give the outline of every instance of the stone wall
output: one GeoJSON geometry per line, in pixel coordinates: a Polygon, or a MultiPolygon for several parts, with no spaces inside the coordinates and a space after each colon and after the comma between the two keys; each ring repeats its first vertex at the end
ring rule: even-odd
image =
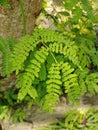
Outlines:
{"type": "MultiPolygon", "coordinates": [[[[2,36],[6,38],[10,36],[12,36],[18,39],[19,38],[23,35],[24,31],[23,23],[22,14],[19,2],[19,0],[10,0],[10,8],[6,9],[4,7],[0,6],[0,36],[2,36]]],[[[25,13],[26,19],[26,25],[27,33],[30,34],[31,34],[33,29],[34,29],[35,25],[35,22],[36,18],[39,14],[40,13],[42,0],[23,0],[23,5],[25,13]]]]}

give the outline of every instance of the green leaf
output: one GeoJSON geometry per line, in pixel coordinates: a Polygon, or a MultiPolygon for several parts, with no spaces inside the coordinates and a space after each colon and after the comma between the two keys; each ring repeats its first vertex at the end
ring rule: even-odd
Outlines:
{"type": "Polygon", "coordinates": [[[11,58],[11,54],[13,50],[14,46],[16,43],[15,39],[14,38],[10,38],[6,40],[4,38],[0,37],[0,50],[2,54],[2,76],[6,76],[9,77],[12,72],[12,67],[11,58]]]}
{"type": "Polygon", "coordinates": [[[47,64],[46,65],[48,70],[50,68],[52,63],[55,63],[55,61],[52,55],[48,55],[47,60],[47,64]]]}
{"type": "Polygon", "coordinates": [[[31,86],[28,91],[28,93],[34,100],[37,96],[38,98],[37,90],[32,86],[31,86]]]}
{"type": "Polygon", "coordinates": [[[92,96],[93,94],[94,96],[95,92],[98,92],[98,73],[92,73],[88,75],[85,82],[86,82],[88,90],[92,96]],[[92,86],[93,86],[93,87],[92,88],[92,86]]]}
{"type": "Polygon", "coordinates": [[[1,106],[0,104],[0,120],[4,119],[5,118],[9,118],[10,111],[8,106],[7,105],[5,106],[1,106]]]}
{"type": "Polygon", "coordinates": [[[24,111],[20,108],[19,108],[15,110],[13,114],[13,121],[16,122],[18,121],[23,122],[23,120],[25,116],[25,112],[22,112],[24,111]]]}
{"type": "Polygon", "coordinates": [[[41,67],[39,74],[39,77],[40,81],[45,81],[46,79],[46,74],[47,76],[46,70],[46,68],[45,64],[42,64],[41,67]]]}
{"type": "Polygon", "coordinates": [[[73,16],[72,21],[76,22],[77,24],[78,20],[82,17],[82,9],[80,7],[76,7],[76,8],[72,10],[73,16]]]}
{"type": "Polygon", "coordinates": [[[57,61],[59,62],[63,61],[64,63],[64,56],[62,55],[57,55],[56,58],[57,61]]]}
{"type": "Polygon", "coordinates": [[[89,0],[81,0],[81,1],[83,5],[84,10],[87,12],[87,17],[94,22],[95,20],[93,13],[93,10],[91,4],[89,4],[89,0]]]}
{"type": "Polygon", "coordinates": [[[65,11],[62,11],[57,13],[61,13],[59,14],[66,16],[70,16],[69,12],[65,11]]]}
{"type": "Polygon", "coordinates": [[[69,10],[72,10],[73,7],[77,5],[76,4],[80,1],[78,0],[72,0],[74,1],[70,0],[66,0],[65,4],[65,8],[69,10]]]}

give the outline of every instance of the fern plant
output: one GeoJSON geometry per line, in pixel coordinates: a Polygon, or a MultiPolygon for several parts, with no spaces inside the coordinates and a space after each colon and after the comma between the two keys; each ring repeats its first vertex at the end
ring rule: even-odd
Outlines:
{"type": "Polygon", "coordinates": [[[79,97],[80,91],[77,79],[77,75],[75,73],[74,75],[74,70],[71,66],[70,63],[77,66],[80,69],[77,53],[78,48],[77,47],[74,43],[68,40],[68,38],[59,33],[52,30],[46,29],[38,29],[33,32],[33,36],[32,37],[28,36],[23,37],[21,41],[15,47],[13,52],[11,56],[11,60],[13,64],[13,71],[17,70],[16,71],[17,75],[21,69],[24,72],[18,75],[18,81],[17,85],[20,89],[18,96],[18,99],[21,100],[28,94],[34,99],[38,101],[38,94],[37,90],[38,89],[34,87],[38,85],[39,84],[33,84],[36,79],[38,79],[40,84],[39,74],[42,64],[46,65],[43,67],[46,67],[47,61],[48,56],[52,55],[53,59],[53,63],[51,63],[50,67],[46,68],[47,76],[45,80],[46,80],[46,85],[45,83],[46,88],[46,92],[43,98],[39,100],[41,101],[37,104],[39,104],[44,107],[43,108],[43,109],[48,110],[49,108],[50,112],[53,105],[54,106],[58,100],[59,97],[62,93],[62,86],[64,86],[66,94],[67,92],[69,97],[72,101],[73,101],[79,97]],[[28,64],[30,65],[26,64],[25,65],[26,57],[27,59],[29,54],[32,55],[30,59],[26,60],[30,63],[28,64]],[[56,55],[61,56],[63,57],[61,61],[56,60],[56,55]],[[74,52],[73,53],[72,48],[70,48],[69,43],[73,46],[74,50],[74,52]],[[26,42],[27,37],[28,37],[28,41],[26,42]],[[33,55],[32,53],[33,50],[33,55]],[[20,54],[19,56],[17,55],[20,54]],[[73,96],[74,93],[74,98],[73,96]]]}
{"type": "Polygon", "coordinates": [[[0,50],[2,53],[2,74],[1,74],[4,78],[5,76],[9,77],[11,72],[12,71],[10,71],[12,67],[12,64],[10,60],[10,56],[12,52],[13,48],[16,43],[16,40],[15,39],[10,37],[9,39],[5,40],[1,37],[0,38],[0,50]]]}
{"type": "MultiPolygon", "coordinates": [[[[8,76],[10,72],[16,71],[17,77],[17,83],[16,85],[19,90],[18,97],[18,101],[22,101],[28,95],[42,108],[51,112],[53,111],[53,106],[58,102],[59,96],[65,93],[67,93],[69,100],[74,103],[79,99],[79,97],[89,91],[91,94],[95,94],[95,92],[98,92],[98,74],[97,72],[93,72],[87,67],[93,60],[93,63],[97,65],[96,50],[93,43],[90,45],[86,44],[84,49],[84,47],[81,43],[78,47],[77,43],[72,40],[68,40],[70,38],[57,31],[52,30],[48,29],[41,29],[39,28],[34,30],[33,34],[31,36],[27,35],[23,36],[12,49],[10,54],[9,52],[9,62],[10,62],[12,66],[11,67],[7,67],[8,71],[4,72],[6,73],[4,74],[8,76]],[[86,53],[85,48],[87,49],[90,51],[86,53]],[[82,59],[84,59],[82,64],[82,59]]],[[[2,50],[2,45],[6,44],[5,43],[1,38],[1,47],[2,55],[4,55],[3,60],[4,63],[6,61],[4,54],[6,50],[2,50]]],[[[2,63],[2,68],[6,68],[7,64],[5,64],[5,67],[2,63]]],[[[9,45],[8,48],[10,47],[9,45]]]]}
{"type": "MultiPolygon", "coordinates": [[[[61,4],[58,6],[54,1],[53,5],[55,6],[49,7],[53,9],[52,13],[46,10],[47,7],[44,7],[43,12],[45,16],[46,17],[47,17],[51,20],[52,18],[53,22],[53,23],[57,30],[61,32],[65,35],[69,37],[69,39],[75,42],[75,44],[78,48],[77,52],[78,60],[80,68],[82,67],[83,71],[79,72],[81,71],[74,66],[75,72],[78,76],[78,80],[79,86],[81,89],[81,94],[86,94],[84,93],[88,92],[92,95],[94,95],[96,90],[97,93],[98,81],[98,73],[95,71],[98,71],[98,49],[95,44],[94,42],[96,38],[96,34],[94,29],[93,26],[94,25],[96,21],[96,17],[94,15],[92,5],[90,0],[73,0],[75,1],[69,0],[62,0],[62,6],[60,6],[61,4]],[[59,10],[59,7],[60,7],[61,10],[59,10]]],[[[74,53],[74,49],[72,46],[71,48],[74,53]]],[[[51,4],[49,5],[51,6],[51,4]]],[[[69,45],[70,47],[70,44],[69,45]]]]}

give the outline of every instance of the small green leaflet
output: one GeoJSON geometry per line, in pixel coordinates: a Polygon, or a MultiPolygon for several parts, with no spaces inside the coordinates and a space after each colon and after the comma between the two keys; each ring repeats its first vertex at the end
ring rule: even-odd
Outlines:
{"type": "Polygon", "coordinates": [[[72,20],[75,22],[79,22],[78,21],[82,16],[82,9],[79,7],[77,7],[74,9],[73,9],[72,13],[73,11],[73,16],[72,20]]]}
{"type": "Polygon", "coordinates": [[[46,66],[48,70],[50,68],[52,63],[55,63],[55,61],[52,55],[48,55],[47,60],[47,65],[46,66]]]}
{"type": "Polygon", "coordinates": [[[39,78],[41,82],[42,81],[46,80],[46,68],[45,64],[42,64],[41,67],[39,74],[39,78]]]}
{"type": "Polygon", "coordinates": [[[28,92],[28,93],[34,100],[37,96],[38,98],[38,95],[36,89],[32,86],[31,86],[28,92]]]}
{"type": "Polygon", "coordinates": [[[66,0],[65,4],[65,8],[69,10],[71,10],[75,5],[76,7],[76,4],[80,1],[76,0],[71,1],[73,0],[66,0]]]}

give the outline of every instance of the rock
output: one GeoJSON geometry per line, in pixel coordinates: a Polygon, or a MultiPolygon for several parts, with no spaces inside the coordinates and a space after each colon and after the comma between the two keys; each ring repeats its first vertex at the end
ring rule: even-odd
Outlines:
{"type": "MultiPolygon", "coordinates": [[[[6,38],[10,36],[12,36],[18,39],[24,34],[24,32],[23,19],[21,10],[19,2],[19,0],[10,0],[10,3],[11,7],[6,9],[4,7],[0,6],[0,36],[2,36],[6,38]]],[[[25,1],[23,0],[23,7],[25,12],[26,20],[26,29],[28,34],[31,34],[35,26],[35,22],[36,18],[39,14],[40,13],[42,0],[25,0],[25,1]]]]}
{"type": "Polygon", "coordinates": [[[63,118],[65,117],[65,113],[69,110],[73,110],[72,109],[76,110],[80,110],[82,113],[82,111],[86,111],[92,108],[98,109],[98,105],[96,105],[98,102],[98,98],[94,99],[96,98],[93,99],[96,100],[97,103],[92,105],[90,99],[89,101],[87,97],[85,100],[87,100],[88,103],[86,104],[85,105],[83,100],[82,102],[82,98],[80,104],[81,105],[74,106],[69,104],[63,103],[65,102],[61,103],[58,103],[54,108],[54,112],[51,114],[40,109],[38,106],[34,105],[33,104],[32,108],[26,111],[27,117],[25,117],[25,122],[21,123],[14,123],[10,120],[3,122],[5,121],[1,122],[1,123],[3,130],[43,130],[44,125],[45,126],[48,126],[50,124],[56,123],[58,118],[63,118]]]}
{"type": "Polygon", "coordinates": [[[10,127],[4,130],[33,130],[33,125],[30,123],[14,123],[16,124],[11,124],[13,125],[9,126],[10,127]]]}

